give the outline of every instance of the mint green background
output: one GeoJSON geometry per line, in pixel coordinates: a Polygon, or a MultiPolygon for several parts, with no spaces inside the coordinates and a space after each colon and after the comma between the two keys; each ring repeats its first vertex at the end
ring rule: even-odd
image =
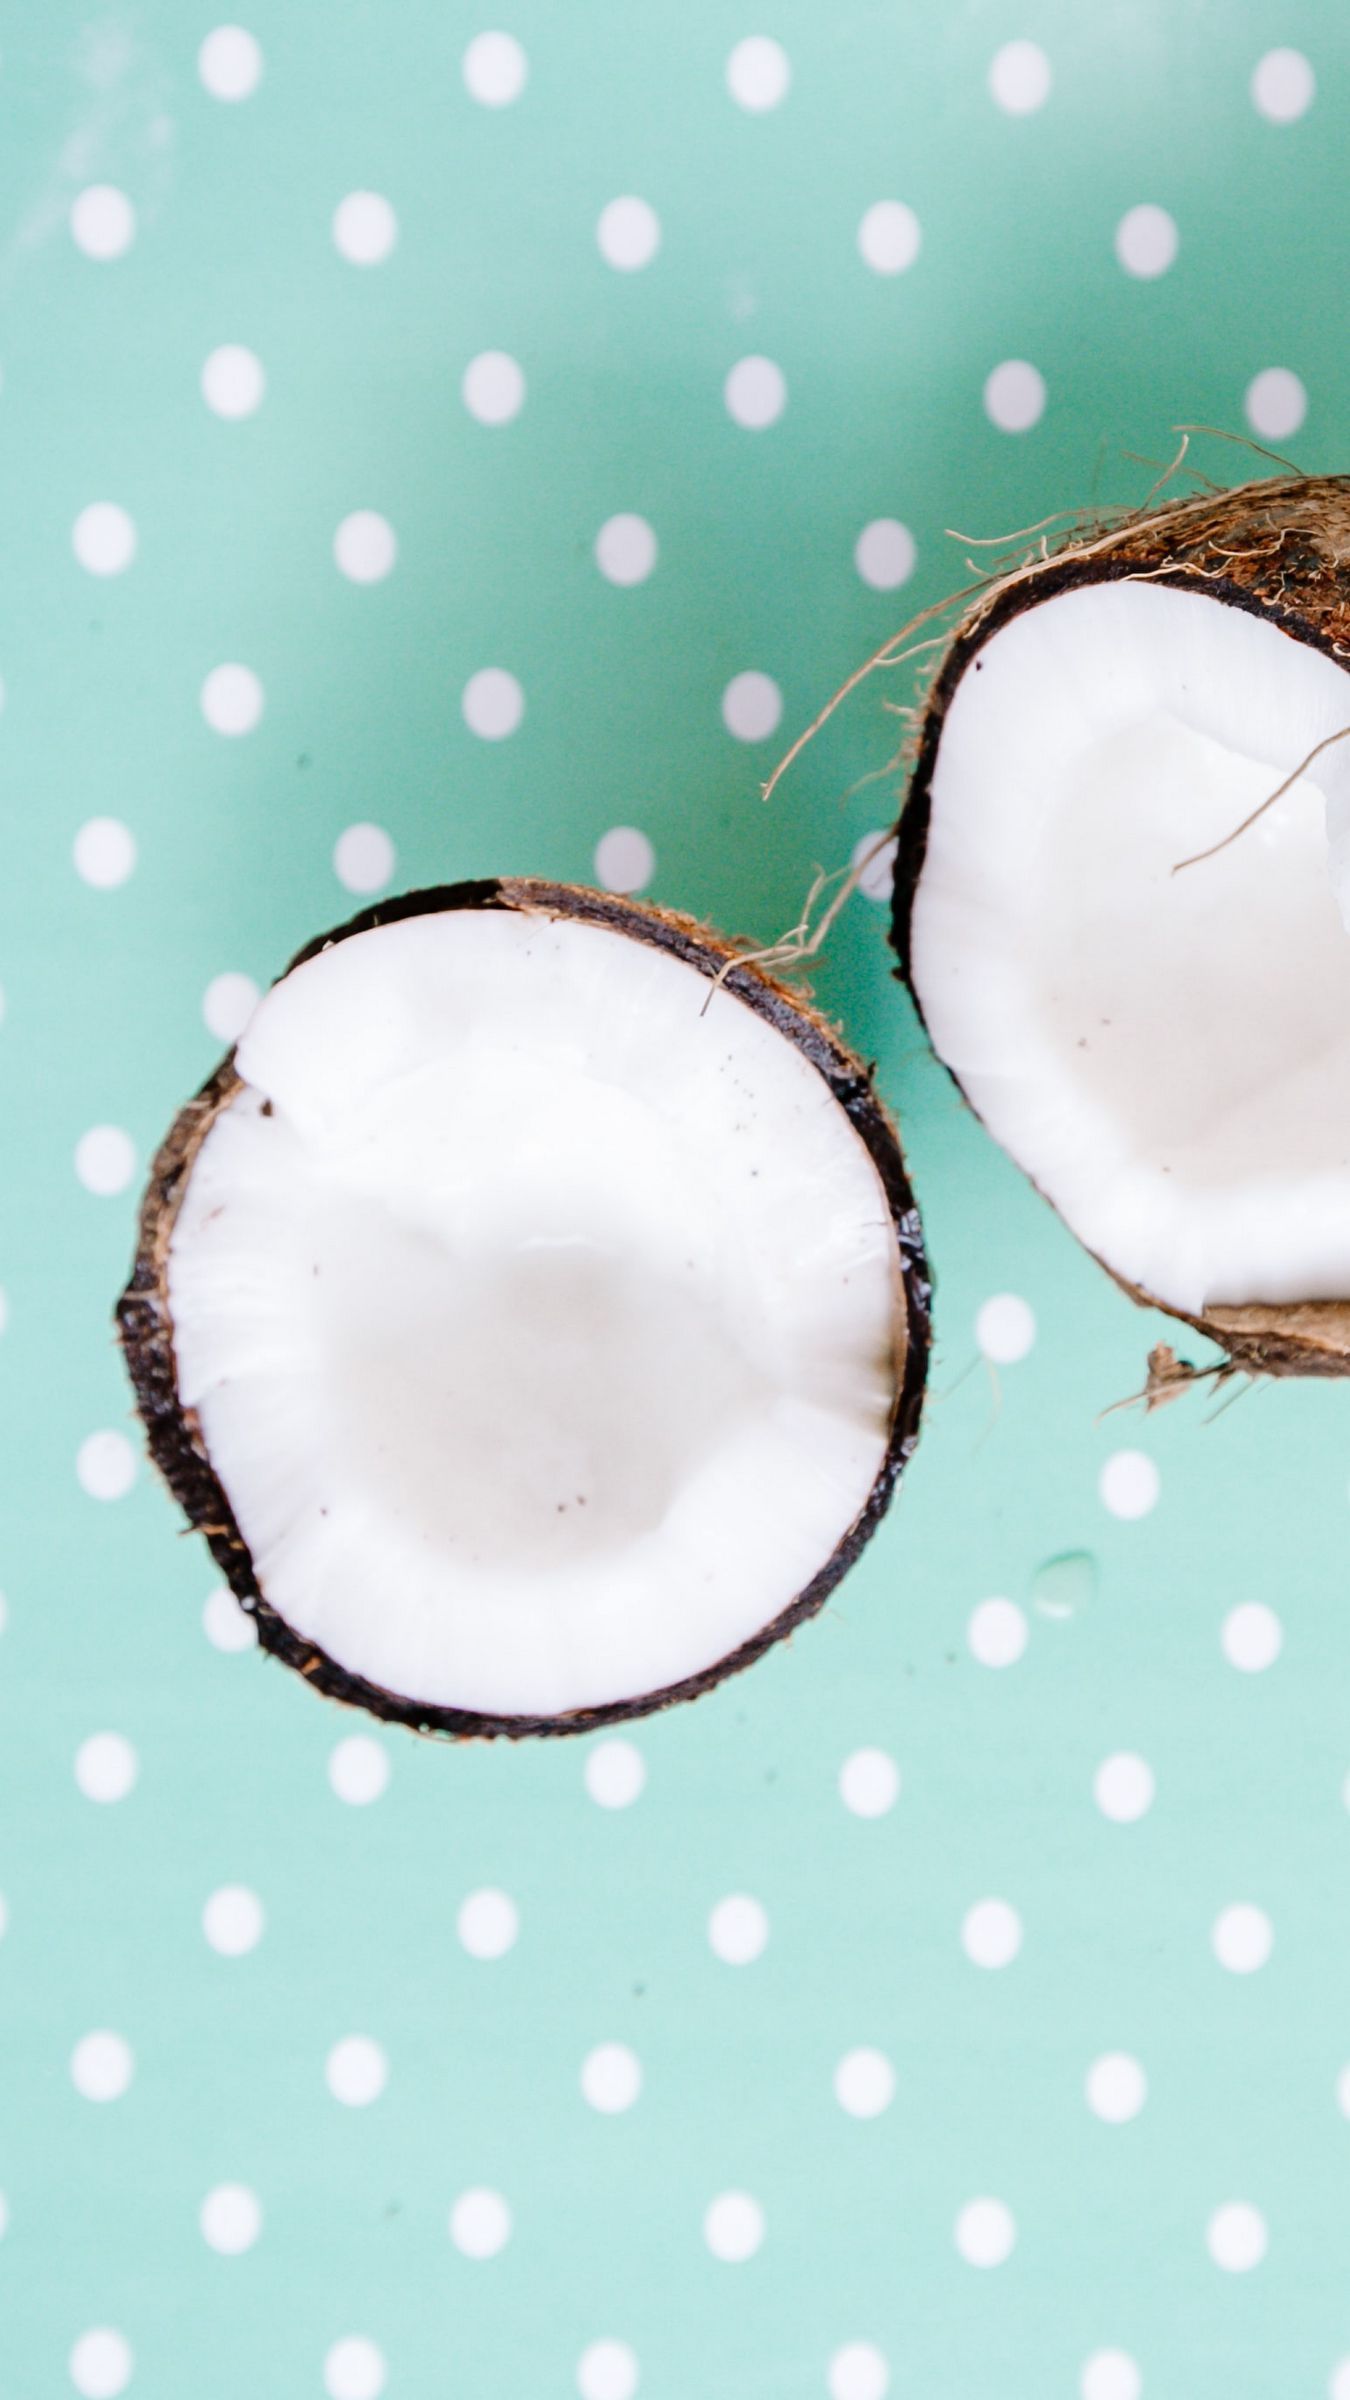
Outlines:
{"type": "Polygon", "coordinates": [[[90,1124],[125,1125],[143,1157],[219,1051],[199,1013],[214,974],[272,975],[295,945],[351,908],[329,861],[348,822],[388,828],[402,885],[508,869],[584,879],[607,826],[638,824],[656,847],[655,896],[768,936],[889,807],[890,785],[839,798],[889,751],[894,726],[869,686],[763,811],[756,788],[784,741],[884,633],[965,575],[944,526],[994,534],[1087,498],[1139,498],[1181,418],[1239,428],[1250,378],[1288,365],[1310,394],[1295,457],[1318,470],[1347,464],[1346,37],[1340,8],[1300,1],[776,5],[769,21],[718,0],[511,0],[531,78],[514,107],[475,106],[458,62],[483,20],[448,0],[248,0],[266,74],[238,107],[208,97],[194,63],[212,16],[170,0],[89,12],[51,0],[0,25],[2,343],[0,1270],[11,1308],[0,1356],[0,1875],[10,1922],[0,1953],[0,2390],[26,2400],[66,2393],[69,2347],[91,2325],[127,2335],[136,2400],[304,2400],[344,2333],[380,2344],[392,2400],[570,2395],[584,2345],[613,2335],[639,2354],[642,2400],[811,2400],[846,2341],[884,2349],[898,2400],[1071,2400],[1091,2351],[1126,2348],[1151,2400],[1319,2396],[1350,2343],[1350,2134],[1333,2089],[1350,2051],[1350,1619],[1345,1596],[1350,1394],[1260,1389],[1215,1421],[1199,1398],[1148,1421],[1101,1412],[1138,1386],[1153,1327],[1106,1283],[963,1113],[889,978],[881,910],[854,900],[818,982],[900,1109],[939,1281],[938,1341],[925,1439],[885,1532],[820,1622],[715,1697],[638,1730],[649,1782],[623,1813],[587,1798],[582,1746],[448,1750],[389,1735],[389,1792],[361,1810],[332,1796],[325,1761],[351,1723],[257,1655],[221,1656],[200,1629],[212,1568],[146,1470],[118,1503],[88,1499],[73,1473],[81,1439],[129,1417],[108,1317],[130,1250],[134,1198],[82,1190],[71,1153],[90,1124]],[[65,229],[73,192],[101,180],[127,189],[141,222],[125,258],[90,262],[65,229]],[[1256,59],[1287,42],[1313,59],[1319,97],[1298,124],[1266,124],[1247,95],[1256,59]],[[401,235],[383,266],[350,267],[329,238],[334,205],[363,186],[389,195],[401,235]],[[226,340],[257,350],[269,385],[255,418],[222,422],[198,395],[203,357],[226,340]],[[1056,81],[1038,114],[1008,118],[988,98],[988,60],[1013,35],[1044,43],[1056,81]],[[485,429],[459,403],[463,366],[486,347],[520,358],[529,398],[514,425],[485,429]],[[757,30],[787,47],[791,95],[758,118],[727,99],[726,53],[757,30]],[[664,244],[642,273],[613,273],[593,239],[600,208],[631,191],[658,209],[664,244]],[[203,725],[199,685],[221,659],[247,661],[267,690],[258,731],[227,741],[203,725]],[[401,551],[388,581],[360,589],[332,565],[334,526],[359,506],[389,517],[401,551]],[[648,584],[613,589],[591,559],[599,524],[620,509],[648,517],[662,549],[648,584]],[[914,530],[920,563],[904,593],[869,592],[851,564],[862,524],[894,514],[914,530]],[[74,562],[71,522],[98,498],[135,517],[135,565],[102,582],[74,562]],[[984,377],[1004,357],[1034,360],[1050,396],[1033,432],[1000,434],[982,413],[984,377]],[[228,2179],[258,2192],[265,2229],[247,2256],[215,2256],[196,2227],[202,2195],[228,2179]],[[976,1356],[976,1306],[1011,1289],[1036,1309],[1036,1348],[995,1378],[976,1356]],[[1155,283],[1120,271],[1113,228],[1141,200],[1175,215],[1180,257],[1155,283]],[[918,211],[922,255],[896,279],[861,264],[855,227],[879,197],[918,211]],[[70,863],[76,829],[101,814],[133,828],[140,862],[120,890],[91,890],[70,863]],[[231,1881],[259,1892],[268,1928],[251,1956],[218,1958],[199,1930],[206,1895],[231,1881]],[[607,2119],[581,2099],[580,2061],[601,2040],[630,2042],[646,2073],[638,2105],[607,2119]],[[495,1964],[466,1957],[454,1933],[460,1900],[491,1884],[516,1898],[521,1939],[495,1964]],[[788,411],[757,435],[726,415],[722,379],[750,351],[783,366],[788,411]],[[476,2265],[446,2239],[451,2200],[480,2183],[512,2203],[509,2247],[476,2265]],[[106,2107],[73,2090],[71,2046],[98,2025],[132,2042],[136,2080],[106,2107]],[[524,726],[499,745],[466,731],[459,692],[488,663],[521,678],[524,726]],[[140,1782],[114,1807],[80,1796],[72,1756],[100,1728],[135,1742],[140,1782]],[[749,748],[723,731],[720,692],[748,667],[780,683],[782,735],[749,748]],[[1285,1649],[1267,1673],[1235,1672],[1218,1639],[1229,1608],[1259,1597],[1280,1613],[1285,1649]],[[347,2110],[324,2087],[326,2050],[356,2031],[389,2053],[385,2097],[347,2110]],[[1144,2113],[1113,2129],[1083,2103],[1088,2063],[1118,2048],[1148,2069],[1144,2113]],[[761,2200],[768,2237],[740,2267],[709,2256],[702,2211],[729,2186],[761,2200]],[[1027,1654],[1001,1673],[969,1655],[969,1612],[992,1592],[1028,1607],[1027,1654]],[[835,2062],[860,2043],[894,2060],[894,2105],[856,2123],[833,2100],[835,2062]],[[983,2192],[1014,2210],[1017,2248],[988,2273],[957,2256],[954,2214],[983,2192]],[[1232,2198],[1264,2211],[1270,2254],[1245,2277],[1211,2263],[1206,2220],[1232,2198]],[[990,1893],[1020,1910],[1022,1955],[995,1974],[962,1955],[961,1917],[990,1893]],[[760,1897],[772,1939],[748,1968],[711,1955],[707,1912],[733,1890],[760,1897]],[[1095,1767],[1120,1748],[1151,1761],[1157,1802],[1128,1827],[1093,1805],[1095,1767]],[[895,1755],[903,1796],[875,1822],[842,1807],[840,1763],[863,1744],[895,1755]],[[1239,1977],[1213,1959],[1213,1918],[1244,1899],[1273,1918],[1271,1963],[1239,1977]],[[1123,1445],[1157,1461],[1157,1509],[1121,1523],[1097,1496],[1101,1464],[1123,1445]],[[1066,1549],[1095,1554],[1097,1594],[1065,1619],[1033,1606],[1037,1569],[1066,1549]]]}

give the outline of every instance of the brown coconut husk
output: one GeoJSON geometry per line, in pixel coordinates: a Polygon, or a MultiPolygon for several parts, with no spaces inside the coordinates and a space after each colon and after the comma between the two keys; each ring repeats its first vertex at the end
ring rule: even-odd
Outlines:
{"type": "Polygon", "coordinates": [[[256,1622],[260,1644],[331,1698],[424,1733],[466,1738],[583,1734],[697,1697],[745,1667],[815,1614],[861,1552],[880,1521],[918,1438],[930,1343],[931,1285],[921,1226],[895,1129],[874,1090],[871,1075],[812,1006],[742,958],[732,944],[696,921],[631,899],[542,881],[510,879],[465,883],[406,894],[371,907],[301,949],[286,974],[336,942],[412,916],[465,909],[500,910],[593,923],[674,954],[713,984],[719,981],[800,1049],[844,1111],[878,1171],[893,1223],[905,1298],[903,1349],[896,1363],[896,1394],[886,1454],[866,1503],[829,1558],[774,1619],[727,1656],[678,1684],[562,1716],[492,1715],[431,1705],[374,1684],[348,1670],[286,1622],[268,1599],[206,1447],[196,1412],[178,1401],[167,1259],[178,1212],[198,1152],[210,1128],[243,1088],[231,1052],[179,1113],[152,1164],[131,1278],[116,1308],[116,1324],[152,1457],[192,1527],[202,1533],[233,1593],[256,1622]]]}
{"type": "MultiPolygon", "coordinates": [[[[915,729],[913,770],[899,827],[891,931],[901,976],[919,1006],[911,975],[910,934],[913,906],[926,852],[933,772],[948,709],[961,679],[991,636],[1016,615],[1060,593],[1095,582],[1146,580],[1192,590],[1270,620],[1289,635],[1350,668],[1350,478],[1288,475],[1178,501],[1040,552],[982,587],[948,638],[915,729]]],[[[1117,1276],[1116,1280],[1138,1304],[1170,1314],[1216,1344],[1231,1367],[1254,1375],[1339,1377],[1350,1374],[1350,1299],[1215,1307],[1190,1315],[1117,1276]]]]}

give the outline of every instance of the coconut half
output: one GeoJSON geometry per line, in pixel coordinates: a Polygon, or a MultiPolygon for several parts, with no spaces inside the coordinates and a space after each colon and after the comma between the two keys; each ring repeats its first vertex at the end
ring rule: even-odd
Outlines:
{"type": "Polygon", "coordinates": [[[893,931],[898,955],[936,1050],[978,1115],[1084,1243],[1131,1293],[1210,1335],[1235,1365],[1277,1374],[1350,1372],[1350,937],[1339,901],[1350,808],[1350,550],[1350,478],[1286,478],[1180,504],[1058,553],[992,587],[958,624],[929,696],[897,852],[893,931]]]}
{"type": "Polygon", "coordinates": [[[271,1650],[331,1695],[429,1731],[509,1735],[581,1731],[695,1695],[753,1659],[818,1608],[874,1531],[916,1438],[927,1356],[929,1291],[920,1228],[896,1138],[863,1068],[814,1013],[699,925],[626,900],[544,883],[504,880],[419,893],[370,909],[305,950],[259,1005],[236,1048],[179,1116],[155,1162],[119,1329],[154,1457],[271,1650]]]}

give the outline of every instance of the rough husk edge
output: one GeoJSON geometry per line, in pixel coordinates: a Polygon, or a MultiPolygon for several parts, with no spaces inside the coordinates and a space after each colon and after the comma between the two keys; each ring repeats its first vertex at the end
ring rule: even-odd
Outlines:
{"type": "Polygon", "coordinates": [[[905,1347],[887,1453],[865,1505],[829,1559],[781,1612],[737,1649],[692,1677],[655,1691],[560,1716],[494,1715],[424,1704],[352,1674],[278,1615],[259,1586],[249,1552],[207,1453],[195,1412],[178,1401],[167,1277],[169,1245],[193,1162],[210,1127],[242,1087],[230,1053],[176,1118],[154,1160],[140,1215],[138,1243],[131,1278],[116,1308],[116,1324],[152,1457],[192,1526],[203,1534],[232,1591],[256,1623],[261,1646],[330,1697],[423,1733],[462,1738],[549,1736],[586,1733],[693,1699],[750,1664],[818,1611],[873,1534],[917,1441],[930,1342],[931,1286],[919,1218],[897,1137],[865,1068],[814,1008],[738,958],[732,944],[690,918],[610,895],[541,881],[505,879],[435,887],[376,904],[301,949],[286,974],[335,942],[408,917],[465,908],[500,909],[585,920],[672,952],[712,981],[716,978],[800,1048],[844,1109],[879,1172],[895,1229],[905,1297],[905,1347]]]}
{"type": "MultiPolygon", "coordinates": [[[[990,583],[956,624],[937,667],[916,732],[916,762],[899,824],[891,934],[902,978],[923,1017],[911,970],[909,927],[926,851],[933,771],[948,709],[961,678],[987,639],[1020,612],[1065,591],[1098,581],[1145,580],[1207,592],[1212,598],[1269,619],[1287,633],[1350,668],[1350,477],[1276,477],[1173,504],[1085,541],[1075,541],[990,583]]],[[[1193,1314],[1171,1307],[1100,1263],[1138,1304],[1175,1317],[1218,1346],[1234,1368],[1257,1376],[1350,1376],[1350,1301],[1326,1301],[1217,1307],[1193,1314]]]]}

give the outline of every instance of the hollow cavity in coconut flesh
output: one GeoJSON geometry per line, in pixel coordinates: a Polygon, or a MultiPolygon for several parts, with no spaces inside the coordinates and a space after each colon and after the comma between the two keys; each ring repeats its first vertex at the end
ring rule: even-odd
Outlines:
{"type": "Polygon", "coordinates": [[[896,1137],[862,1068],[816,1015],[702,927],[644,906],[570,888],[512,880],[422,892],[368,911],[307,949],[263,1000],[232,1054],[180,1114],[155,1162],[119,1328],[154,1457],[272,1651],[328,1693],[429,1731],[505,1735],[578,1731],[695,1695],[753,1659],[818,1608],[874,1531],[916,1438],[928,1343],[928,1289],[921,1234],[896,1137]]]}
{"type": "Polygon", "coordinates": [[[1277,480],[1174,506],[1062,551],[991,586],[957,627],[928,699],[897,852],[893,937],[935,1049],[982,1120],[1087,1247],[1138,1300],[1160,1306],[1215,1340],[1235,1366],[1275,1373],[1346,1374],[1350,1362],[1350,739],[1350,517],[1350,478],[1277,480]]]}

